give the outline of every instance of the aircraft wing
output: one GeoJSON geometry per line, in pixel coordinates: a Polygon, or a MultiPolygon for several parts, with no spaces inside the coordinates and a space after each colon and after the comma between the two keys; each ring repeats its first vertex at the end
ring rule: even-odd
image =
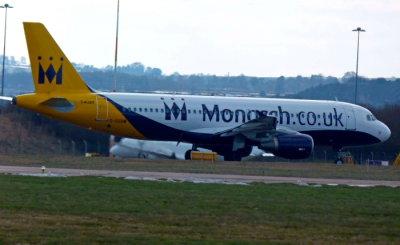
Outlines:
{"type": "Polygon", "coordinates": [[[232,146],[232,151],[236,152],[251,146],[255,145],[262,150],[270,152],[277,156],[293,159],[301,159],[309,156],[313,148],[314,143],[312,137],[281,126],[277,127],[277,117],[265,116],[251,120],[236,127],[215,133],[214,136],[223,137],[233,137],[232,146]]]}
{"type": "Polygon", "coordinates": [[[240,134],[246,135],[247,134],[266,133],[270,132],[271,133],[275,131],[276,131],[277,122],[277,118],[276,117],[264,116],[266,117],[262,117],[251,120],[245,123],[233,128],[216,133],[215,135],[223,137],[229,137],[234,136],[240,134]]]}
{"type": "Polygon", "coordinates": [[[219,132],[214,134],[215,136],[224,137],[234,137],[232,150],[235,151],[240,149],[246,147],[246,139],[259,142],[264,141],[264,142],[273,140],[273,136],[276,132],[277,122],[277,118],[275,117],[265,116],[251,120],[236,127],[219,132]]]}

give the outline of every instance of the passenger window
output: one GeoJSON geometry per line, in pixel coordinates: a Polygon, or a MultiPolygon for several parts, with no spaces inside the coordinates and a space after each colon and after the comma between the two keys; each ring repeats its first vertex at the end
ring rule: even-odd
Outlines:
{"type": "Polygon", "coordinates": [[[188,108],[188,114],[192,113],[191,112],[190,108],[189,110],[188,108]]]}
{"type": "Polygon", "coordinates": [[[153,108],[150,108],[150,112],[153,112],[153,108]]]}
{"type": "Polygon", "coordinates": [[[147,108],[146,109],[145,107],[144,112],[147,112],[147,108]]]}
{"type": "Polygon", "coordinates": [[[136,108],[133,109],[135,113],[137,110],[136,108]]]}
{"type": "Polygon", "coordinates": [[[164,109],[161,109],[161,113],[165,112],[164,111],[164,109]]]}
{"type": "Polygon", "coordinates": [[[142,108],[139,108],[139,112],[142,112],[142,108]]]}
{"type": "Polygon", "coordinates": [[[157,109],[156,107],[155,112],[158,113],[158,108],[157,109]]]}
{"type": "Polygon", "coordinates": [[[196,114],[196,110],[193,110],[193,113],[196,114]]]}

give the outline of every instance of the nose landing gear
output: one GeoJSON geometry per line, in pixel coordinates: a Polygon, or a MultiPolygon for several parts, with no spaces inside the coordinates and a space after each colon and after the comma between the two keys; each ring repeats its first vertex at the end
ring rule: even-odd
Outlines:
{"type": "Polygon", "coordinates": [[[334,145],[333,148],[337,153],[337,156],[335,160],[334,159],[334,163],[340,165],[344,164],[344,162],[342,158],[343,154],[342,149],[343,151],[343,147],[338,145],[334,145]]]}
{"type": "Polygon", "coordinates": [[[355,164],[356,162],[356,161],[352,154],[348,151],[343,151],[343,149],[342,147],[336,148],[334,146],[334,150],[338,151],[337,152],[337,156],[334,162],[334,163],[339,165],[346,164],[355,164]]]}

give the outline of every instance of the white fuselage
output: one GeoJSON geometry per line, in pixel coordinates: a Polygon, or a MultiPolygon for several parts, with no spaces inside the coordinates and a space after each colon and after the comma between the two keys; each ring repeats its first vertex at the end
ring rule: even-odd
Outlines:
{"type": "Polygon", "coordinates": [[[317,144],[323,144],[358,145],[376,143],[384,141],[390,137],[390,130],[386,125],[375,119],[371,112],[360,106],[344,102],[284,99],[251,98],[241,97],[197,96],[160,94],[121,93],[101,93],[104,97],[121,106],[122,113],[128,116],[130,123],[149,139],[160,140],[169,140],[180,141],[178,132],[187,132],[203,134],[212,134],[240,125],[263,115],[277,117],[278,128],[291,130],[309,134],[313,137],[317,144]],[[364,135],[362,140],[352,139],[359,135],[364,135]],[[164,132],[156,132],[160,129],[164,132]],[[371,139],[366,143],[365,139],[371,139]],[[341,135],[338,139],[336,134],[341,135]],[[347,139],[342,139],[347,135],[347,139]]]}

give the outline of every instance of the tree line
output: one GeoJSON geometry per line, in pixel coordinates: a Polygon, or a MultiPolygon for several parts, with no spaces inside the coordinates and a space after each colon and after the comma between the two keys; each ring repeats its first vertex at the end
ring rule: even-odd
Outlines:
{"type": "MultiPolygon", "coordinates": [[[[75,65],[83,78],[91,88],[104,91],[137,92],[162,92],[216,95],[233,95],[267,97],[276,97],[310,99],[324,99],[354,102],[355,74],[349,71],[341,78],[320,75],[288,77],[254,77],[242,75],[238,76],[221,76],[201,74],[183,75],[176,73],[169,75],[162,74],[162,70],[158,68],[147,67],[138,62],[118,67],[118,71],[115,77],[111,66],[101,68],[80,64],[75,65]],[[114,77],[117,81],[117,85],[114,89],[114,77]]],[[[400,79],[371,78],[359,77],[358,82],[358,103],[373,105],[375,107],[380,107],[386,104],[393,104],[400,103],[400,79]]],[[[31,71],[26,69],[6,73],[5,92],[8,96],[34,91],[31,71]]]]}

